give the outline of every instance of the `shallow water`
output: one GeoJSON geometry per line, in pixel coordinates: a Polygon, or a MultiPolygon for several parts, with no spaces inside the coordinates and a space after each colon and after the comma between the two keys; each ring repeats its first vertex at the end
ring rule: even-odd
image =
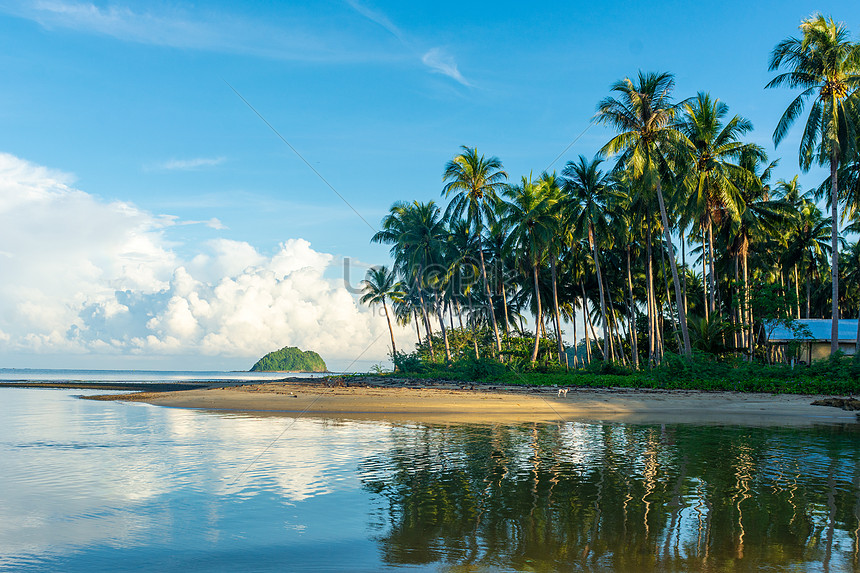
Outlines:
{"type": "Polygon", "coordinates": [[[860,525],[860,438],[856,424],[799,429],[575,423],[511,425],[439,425],[321,420],[172,409],[134,403],[92,402],[75,398],[82,391],[0,388],[0,571],[365,570],[396,568],[437,571],[856,571],[860,525]]]}
{"type": "Polygon", "coordinates": [[[251,372],[243,371],[169,371],[137,370],[105,370],[0,368],[0,381],[9,382],[26,382],[31,381],[44,382],[67,381],[108,382],[139,382],[162,383],[190,381],[261,381],[300,377],[305,379],[326,376],[332,373],[251,372]]]}

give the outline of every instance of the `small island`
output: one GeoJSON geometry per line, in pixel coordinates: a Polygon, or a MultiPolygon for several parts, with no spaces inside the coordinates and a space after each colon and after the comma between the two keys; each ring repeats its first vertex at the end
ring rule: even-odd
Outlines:
{"type": "Polygon", "coordinates": [[[313,351],[303,351],[296,347],[284,347],[282,349],[269,353],[263,357],[251,368],[250,372],[327,372],[327,367],[320,355],[313,351]]]}

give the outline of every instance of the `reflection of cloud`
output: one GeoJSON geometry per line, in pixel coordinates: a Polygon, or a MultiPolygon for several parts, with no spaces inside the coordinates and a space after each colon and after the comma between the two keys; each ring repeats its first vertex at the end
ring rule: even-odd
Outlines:
{"type": "Polygon", "coordinates": [[[441,48],[433,48],[422,56],[422,62],[436,72],[448,76],[464,86],[469,86],[471,85],[461,74],[453,57],[444,52],[441,48]]]}
{"type": "Polygon", "coordinates": [[[206,158],[181,159],[173,159],[162,163],[156,166],[157,169],[166,170],[191,170],[203,167],[209,167],[219,165],[225,161],[225,157],[206,158]]]}

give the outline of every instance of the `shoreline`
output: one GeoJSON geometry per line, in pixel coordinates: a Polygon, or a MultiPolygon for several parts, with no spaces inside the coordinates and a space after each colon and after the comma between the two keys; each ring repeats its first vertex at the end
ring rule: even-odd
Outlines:
{"type": "Polygon", "coordinates": [[[157,406],[300,417],[452,423],[498,423],[584,421],[607,421],[637,423],[683,423],[758,426],[805,426],[817,424],[858,424],[858,414],[832,406],[818,406],[810,403],[827,396],[616,388],[570,388],[566,396],[559,396],[557,387],[518,387],[501,385],[366,377],[342,382],[300,378],[230,386],[214,383],[206,388],[168,391],[147,391],[130,394],[86,396],[85,399],[142,402],[157,406]]]}

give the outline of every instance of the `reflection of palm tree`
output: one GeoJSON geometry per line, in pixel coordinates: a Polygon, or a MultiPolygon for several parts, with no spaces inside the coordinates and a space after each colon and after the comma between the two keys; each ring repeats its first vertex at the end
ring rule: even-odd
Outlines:
{"type": "Polygon", "coordinates": [[[397,300],[403,295],[400,284],[396,282],[395,273],[384,266],[369,268],[363,283],[363,295],[360,302],[367,304],[382,304],[384,309],[390,333],[392,348],[392,355],[396,371],[397,365],[397,354],[391,321],[386,303],[386,299],[397,300]]]}
{"type": "Polygon", "coordinates": [[[501,342],[493,305],[493,299],[488,282],[481,239],[484,224],[493,219],[493,208],[497,200],[498,193],[504,188],[504,182],[507,177],[500,160],[495,157],[486,158],[478,155],[476,148],[462,147],[463,152],[447,163],[443,178],[447,182],[443,189],[445,196],[454,195],[446,211],[446,218],[458,218],[465,212],[467,222],[474,227],[478,235],[478,249],[481,265],[482,276],[488,299],[487,304],[494,331],[497,352],[501,352],[501,342]]]}
{"type": "Polygon", "coordinates": [[[839,199],[837,170],[843,158],[848,157],[856,144],[858,121],[853,109],[857,104],[860,81],[860,45],[852,43],[847,28],[819,14],[801,22],[802,38],[790,37],[780,42],[772,51],[769,70],[774,71],[785,65],[790,71],[780,74],[767,84],[768,88],[781,86],[798,87],[803,90],[784,112],[773,134],[774,144],[778,145],[786,135],[790,127],[801,114],[807,99],[814,98],[800,144],[799,161],[802,170],[807,171],[813,162],[823,165],[829,163],[831,191],[830,195],[832,228],[831,234],[832,317],[831,334],[831,353],[838,350],[838,237],[837,208],[839,199]]]}
{"type": "Polygon", "coordinates": [[[659,204],[665,243],[668,249],[675,289],[676,306],[678,311],[685,353],[690,357],[691,349],[673,244],[670,235],[670,226],[663,196],[661,179],[670,163],[670,156],[684,138],[672,125],[677,109],[670,100],[674,82],[673,76],[667,73],[655,74],[639,73],[638,84],[629,79],[617,82],[612,87],[612,91],[618,94],[618,98],[608,97],[599,103],[597,115],[598,121],[616,128],[620,133],[608,142],[601,150],[602,155],[612,155],[621,153],[621,161],[630,167],[634,178],[641,181],[644,187],[655,190],[659,204]]]}

